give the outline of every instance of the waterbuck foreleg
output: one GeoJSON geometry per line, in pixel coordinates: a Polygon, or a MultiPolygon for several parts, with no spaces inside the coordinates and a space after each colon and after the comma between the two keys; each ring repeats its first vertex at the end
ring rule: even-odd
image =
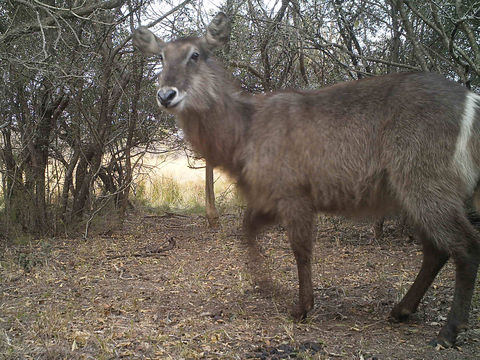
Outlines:
{"type": "Polygon", "coordinates": [[[261,230],[266,226],[272,223],[276,218],[271,214],[258,211],[250,207],[247,207],[244,214],[243,223],[243,230],[245,238],[244,239],[246,244],[249,246],[256,244],[256,237],[261,230]]]}
{"type": "Polygon", "coordinates": [[[423,247],[423,261],[420,271],[411,287],[407,293],[391,312],[391,317],[398,321],[404,321],[413,313],[417,310],[419,303],[430,286],[438,273],[447,261],[449,257],[447,253],[439,250],[432,244],[430,239],[423,234],[421,236],[423,247]]]}
{"type": "Polygon", "coordinates": [[[292,315],[295,320],[300,320],[306,317],[307,313],[313,308],[314,302],[312,280],[312,274],[311,263],[313,243],[313,231],[314,213],[312,209],[305,204],[298,202],[291,201],[280,206],[284,213],[282,214],[283,220],[287,227],[288,238],[296,260],[298,273],[299,287],[299,298],[298,303],[293,307],[292,315]]]}
{"type": "Polygon", "coordinates": [[[270,224],[274,221],[275,217],[270,214],[257,211],[250,207],[246,208],[243,220],[243,241],[246,246],[247,254],[247,264],[248,270],[253,277],[255,282],[261,287],[261,290],[268,292],[273,290],[273,284],[271,280],[267,275],[268,273],[265,269],[266,267],[264,259],[260,252],[260,248],[256,239],[257,235],[266,225],[270,224]]]}

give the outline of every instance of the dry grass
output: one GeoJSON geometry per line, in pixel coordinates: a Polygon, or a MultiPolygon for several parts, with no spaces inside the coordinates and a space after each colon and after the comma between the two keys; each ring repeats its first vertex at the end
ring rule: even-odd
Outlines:
{"type": "Polygon", "coordinates": [[[421,258],[418,245],[406,241],[395,222],[388,222],[383,242],[372,240],[371,225],[352,223],[338,218],[320,217],[314,259],[314,282],[316,306],[305,323],[293,323],[288,312],[296,296],[296,268],[283,229],[278,226],[266,232],[262,238],[263,252],[267,260],[268,273],[277,286],[277,292],[266,294],[258,290],[245,266],[245,254],[239,240],[241,202],[227,178],[216,177],[217,202],[222,214],[222,228],[215,231],[207,229],[203,216],[204,170],[186,170],[185,160],[176,158],[167,166],[160,164],[142,180],[136,190],[136,198],[155,211],[143,214],[131,214],[122,229],[87,239],[59,239],[26,240],[21,244],[0,247],[0,359],[248,359],[477,359],[480,352],[480,294],[476,292],[472,313],[471,330],[460,337],[460,348],[437,351],[426,345],[444,323],[453,292],[453,270],[451,265],[447,266],[426,296],[418,313],[408,324],[393,324],[388,321],[388,312],[407,290],[418,270],[421,258]],[[175,249],[157,254],[154,250],[172,236],[176,242],[175,249]]]}
{"type": "MultiPolygon", "coordinates": [[[[153,209],[158,213],[169,211],[184,213],[203,214],[205,210],[205,171],[203,162],[199,161],[195,163],[196,168],[188,168],[189,164],[186,157],[181,154],[175,154],[162,158],[150,158],[146,159],[146,163],[152,170],[138,177],[135,193],[136,199],[145,205],[153,209]]],[[[220,171],[215,171],[214,174],[216,201],[216,205],[220,211],[224,211],[236,206],[242,202],[237,193],[233,182],[225,175],[220,171]]]]}
{"type": "Polygon", "coordinates": [[[479,302],[475,304],[472,313],[472,330],[461,336],[460,348],[436,351],[426,344],[444,321],[453,291],[453,273],[450,265],[441,275],[427,295],[417,316],[408,324],[393,324],[387,321],[388,312],[414,278],[421,257],[417,246],[402,239],[391,222],[388,226],[385,241],[378,243],[372,239],[369,225],[355,224],[327,217],[320,217],[314,260],[315,309],[305,323],[292,323],[287,311],[296,295],[296,279],[295,266],[282,229],[278,226],[267,232],[262,240],[263,250],[268,260],[270,274],[281,290],[276,294],[265,295],[257,290],[244,266],[244,251],[238,240],[239,214],[223,214],[221,230],[207,230],[202,216],[157,216],[137,214],[131,216],[123,229],[108,236],[87,239],[46,239],[23,246],[3,247],[0,265],[0,359],[196,359],[297,358],[308,359],[478,359],[480,336],[479,302]],[[172,236],[176,239],[176,247],[168,252],[156,254],[150,251],[172,236]]]}

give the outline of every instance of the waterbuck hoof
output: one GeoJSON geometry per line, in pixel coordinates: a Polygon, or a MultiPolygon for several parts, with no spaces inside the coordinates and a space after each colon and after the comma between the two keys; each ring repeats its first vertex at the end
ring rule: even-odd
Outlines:
{"type": "Polygon", "coordinates": [[[406,322],[409,318],[412,313],[409,309],[401,307],[395,306],[392,310],[390,314],[390,319],[395,322],[406,322]]]}
{"type": "Polygon", "coordinates": [[[295,306],[294,306],[291,312],[291,315],[294,321],[297,322],[301,322],[305,320],[307,316],[308,311],[303,308],[303,307],[297,305],[295,306]]]}
{"type": "Polygon", "coordinates": [[[435,349],[440,350],[449,348],[454,347],[455,343],[448,340],[442,337],[438,337],[429,341],[429,345],[435,348],[435,349]]]}
{"type": "Polygon", "coordinates": [[[306,319],[307,318],[307,314],[313,309],[313,305],[314,305],[313,299],[312,299],[308,301],[308,305],[302,305],[298,304],[294,306],[291,312],[291,315],[296,322],[300,322],[306,319]]]}
{"type": "Polygon", "coordinates": [[[450,322],[445,325],[441,330],[437,338],[428,343],[433,346],[439,350],[444,348],[448,348],[455,347],[456,340],[458,333],[467,330],[467,324],[461,324],[457,322],[450,322]]]}

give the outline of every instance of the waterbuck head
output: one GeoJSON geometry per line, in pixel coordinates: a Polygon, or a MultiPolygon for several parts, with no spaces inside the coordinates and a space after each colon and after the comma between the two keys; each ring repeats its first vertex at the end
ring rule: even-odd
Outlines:
{"type": "Polygon", "coordinates": [[[217,89],[219,82],[214,80],[219,76],[217,67],[214,60],[210,58],[211,50],[225,43],[230,33],[230,23],[224,13],[218,13],[207,28],[206,34],[199,38],[185,38],[165,43],[145,27],[138,28],[133,35],[133,45],[148,56],[158,55],[162,61],[163,69],[158,76],[158,85],[156,97],[158,105],[163,109],[173,113],[181,112],[190,108],[207,108],[216,100],[215,98],[221,89],[217,89]]]}

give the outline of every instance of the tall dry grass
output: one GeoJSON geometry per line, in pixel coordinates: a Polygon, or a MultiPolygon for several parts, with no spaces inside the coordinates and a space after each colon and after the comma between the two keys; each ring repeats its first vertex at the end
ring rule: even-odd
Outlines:
{"type": "MultiPolygon", "coordinates": [[[[135,185],[135,199],[156,212],[166,212],[164,211],[202,214],[205,210],[205,174],[204,163],[200,161],[195,161],[195,168],[189,167],[188,158],[181,153],[165,156],[148,157],[145,161],[145,168],[149,168],[149,171],[139,175],[135,185]]],[[[234,183],[222,172],[216,170],[214,173],[216,204],[219,211],[226,211],[231,208],[240,206],[242,201],[237,192],[234,183]]]]}

